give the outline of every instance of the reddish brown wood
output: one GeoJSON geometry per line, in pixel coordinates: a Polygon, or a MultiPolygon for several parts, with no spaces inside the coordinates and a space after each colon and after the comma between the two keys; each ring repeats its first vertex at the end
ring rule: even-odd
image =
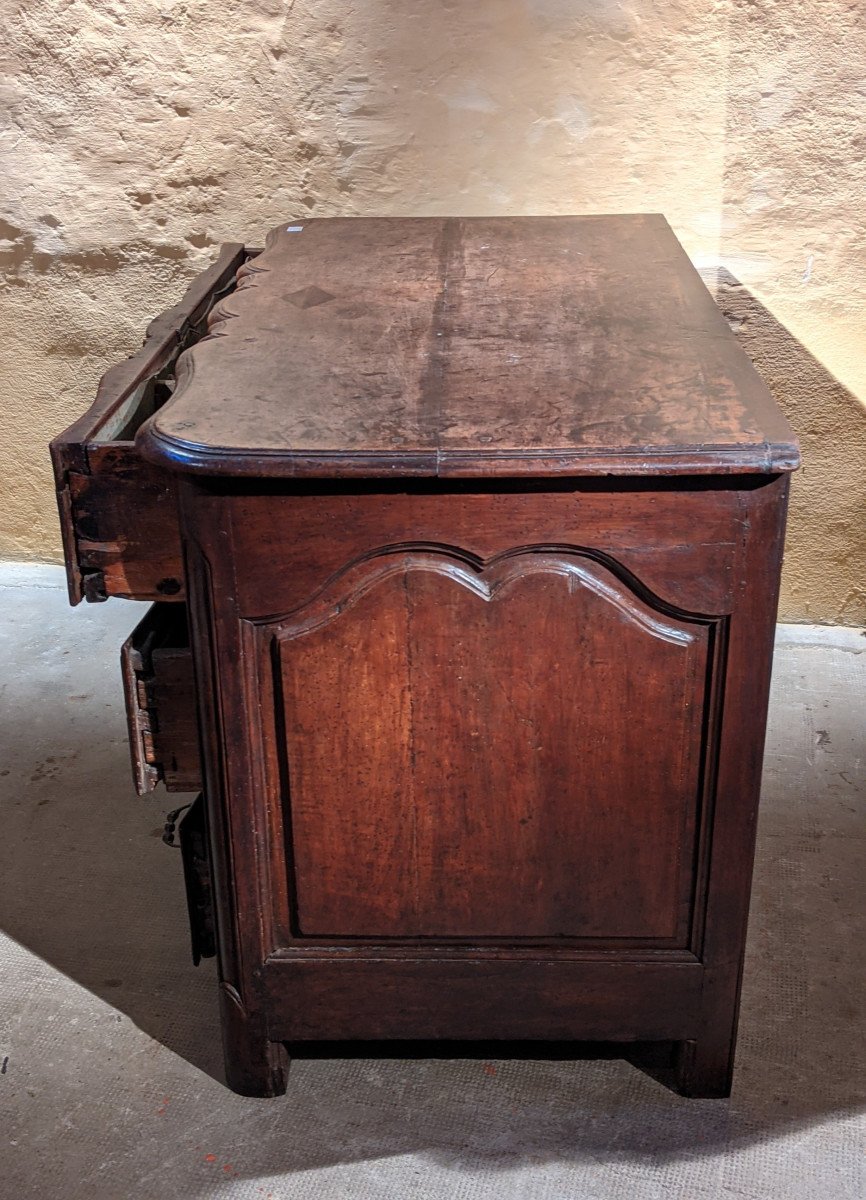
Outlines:
{"type": "MultiPolygon", "coordinates": [[[[729,987],[715,992],[717,974],[738,980],[743,925],[730,925],[715,967],[703,945],[715,895],[709,883],[719,850],[714,821],[730,821],[750,852],[757,781],[731,799],[716,796],[726,665],[757,624],[772,628],[773,600],[759,584],[761,617],[751,608],[747,563],[758,559],[768,581],[778,575],[778,543],[765,538],[760,513],[783,514],[783,479],[694,494],[687,479],[675,491],[627,491],[612,480],[607,501],[628,500],[629,526],[637,543],[652,544],[661,495],[668,498],[671,523],[653,559],[665,591],[653,596],[617,558],[622,526],[597,495],[598,527],[584,516],[573,562],[587,569],[575,588],[561,587],[569,526],[553,529],[559,550],[516,548],[493,563],[512,567],[517,592],[487,601],[468,585],[486,574],[453,537],[437,554],[430,535],[456,498],[403,496],[401,528],[416,535],[383,554],[396,517],[381,495],[359,496],[355,523],[347,527],[345,497],[316,497],[319,522],[295,496],[254,498],[198,489],[184,494],[185,527],[195,533],[195,558],[218,636],[229,640],[219,656],[225,723],[215,739],[231,748],[221,767],[225,810],[240,827],[231,839],[239,873],[256,875],[259,888],[242,899],[261,962],[246,988],[276,1038],[452,1037],[548,1037],[582,968],[526,1005],[517,971],[508,987],[496,961],[590,964],[599,953],[624,966],[617,990],[586,992],[567,1036],[643,1041],[668,1036],[683,1043],[679,1081],[694,1094],[716,1094],[728,1087],[734,1011],[729,987]],[[715,612],[681,610],[675,600],[720,567],[734,585],[705,591],[720,602],[715,612]],[[414,975],[429,946],[474,967],[456,1004],[453,977],[430,966],[414,975]],[[318,559],[323,528],[355,553],[336,573],[318,559]],[[682,972],[690,962],[719,1008],[711,1020],[682,972]],[[664,1034],[639,980],[658,979],[668,1025],[664,1034]],[[541,728],[546,777],[539,788],[528,720],[541,728]],[[278,540],[309,568],[291,574],[280,557],[264,565],[278,540]],[[692,520],[695,494],[709,496],[707,536],[692,520]],[[548,823],[541,843],[520,819],[533,809],[548,823]],[[484,713],[482,756],[474,751],[470,719],[484,713]],[[502,649],[492,653],[482,635],[492,622],[502,649]],[[406,731],[413,722],[426,733],[423,754],[406,731]],[[672,851],[683,873],[671,891],[672,851]],[[574,721],[578,735],[569,739],[562,720],[574,721]],[[718,818],[719,802],[740,813],[718,818]],[[724,1070],[712,1041],[725,1046],[724,1070]],[[666,632],[693,638],[669,643],[666,632]],[[573,618],[574,638],[560,632],[573,618]],[[609,585],[603,600],[591,585],[609,585]]],[[[554,493],[475,496],[478,512],[494,501],[505,531],[532,520],[547,533],[554,493]]],[[[738,748],[731,756],[758,761],[764,722],[750,693],[735,696],[738,748]]],[[[744,678],[763,700],[769,662],[756,657],[744,678]]],[[[749,892],[741,877],[734,887],[742,909],[749,892]]]]}
{"type": "Polygon", "coordinates": [[[635,584],[662,598],[673,594],[682,610],[698,613],[726,612],[732,604],[736,553],[746,516],[737,487],[675,487],[671,480],[625,480],[617,488],[577,479],[555,491],[517,490],[501,485],[481,491],[452,491],[453,484],[412,491],[410,504],[403,489],[384,492],[357,488],[348,492],[274,492],[238,495],[230,512],[233,541],[243,543],[244,565],[236,580],[238,604],[251,619],[292,611],[348,564],[358,561],[369,551],[368,525],[375,526],[381,546],[399,546],[414,540],[420,527],[430,545],[457,545],[484,561],[521,547],[566,544],[597,551],[587,539],[588,530],[635,579],[635,584]],[[302,528],[307,536],[302,541],[284,536],[289,526],[302,528]],[[653,537],[646,538],[646,521],[652,521],[653,537]],[[701,529],[700,541],[692,532],[701,529]]]}
{"type": "MultiPolygon", "coordinates": [[[[182,385],[129,442],[87,455],[143,490],[148,470],[182,472],[177,484],[211,863],[227,1076],[242,1093],[273,1096],[285,1087],[288,1042],[419,1038],[619,1041],[646,1059],[651,1043],[673,1043],[676,1084],[689,1095],[724,1095],[730,1088],[789,468],[796,464],[796,443],[662,220],[661,218],[315,221],[275,238],[180,367],[182,385]]],[[[83,549],[87,566],[130,595],[159,557],[154,525],[112,514],[111,489],[95,502],[101,535],[83,549]]],[[[180,722],[187,688],[173,679],[155,708],[180,722]]],[[[62,502],[70,512],[75,494],[66,475],[62,502]]]]}
{"type": "Polygon", "coordinates": [[[263,791],[255,785],[256,757],[244,726],[235,723],[240,710],[239,697],[244,671],[243,632],[237,622],[225,624],[224,615],[231,596],[213,592],[211,566],[198,545],[192,522],[187,527],[189,602],[208,827],[212,861],[216,924],[220,1006],[227,1081],[239,1094],[265,1096],[281,1094],[286,1086],[289,1058],[282,1043],[269,1037],[268,1014],[263,995],[262,966],[273,943],[268,916],[268,895],[271,885],[266,851],[255,823],[261,821],[262,833],[273,814],[263,807],[263,791]],[[245,794],[250,805],[232,809],[230,795],[245,794]],[[231,660],[241,672],[226,672],[223,667],[231,660]]]}
{"type": "Polygon", "coordinates": [[[532,550],[496,560],[483,569],[448,552],[400,551],[352,567],[292,617],[261,630],[275,657],[280,723],[274,734],[285,753],[291,812],[296,929],[298,937],[627,938],[686,946],[708,657],[714,623],[677,619],[645,605],[609,570],[580,555],[532,550]],[[664,736],[650,762],[644,752],[657,733],[660,713],[664,713],[664,736]]]}
{"type": "Polygon", "coordinates": [[[175,482],[171,474],[143,460],[131,443],[114,442],[88,448],[88,472],[71,471],[66,474],[66,487],[70,502],[77,560],[76,586],[81,588],[85,599],[94,600],[112,596],[142,600],[182,601],[184,597],[184,576],[175,482]]]}

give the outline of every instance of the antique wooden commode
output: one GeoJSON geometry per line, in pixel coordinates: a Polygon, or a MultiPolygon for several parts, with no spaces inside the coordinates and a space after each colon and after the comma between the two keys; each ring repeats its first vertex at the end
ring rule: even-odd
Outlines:
{"type": "Polygon", "coordinates": [[[186,819],[185,852],[196,956],[217,949],[228,1082],[239,1092],[263,1096],[283,1091],[290,1046],[318,1040],[513,1039],[658,1043],[685,1094],[723,1096],[730,1087],[789,471],[799,462],[796,440],[661,216],[445,219],[319,219],[278,227],[261,253],[231,244],[176,307],[153,323],[141,353],[104,376],[95,405],[53,444],[72,601],[120,596],[157,601],[123,650],[137,786],[204,791],[186,819]]]}

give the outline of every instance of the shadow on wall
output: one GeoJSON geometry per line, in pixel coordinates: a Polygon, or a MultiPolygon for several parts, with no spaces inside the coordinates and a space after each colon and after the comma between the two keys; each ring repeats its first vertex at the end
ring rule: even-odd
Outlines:
{"type": "Polygon", "coordinates": [[[779,619],[845,625],[862,624],[866,607],[866,513],[866,408],[780,323],[766,307],[725,268],[700,273],[740,343],[775,396],[801,441],[803,465],[793,477],[779,619]]]}
{"type": "MultiPolygon", "coordinates": [[[[123,23],[86,18],[72,29],[60,5],[44,5],[8,33],[21,69],[9,95],[18,151],[0,226],[0,252],[10,283],[0,321],[9,331],[9,390],[25,402],[0,411],[0,476],[13,481],[0,514],[0,547],[8,557],[60,556],[54,495],[45,443],[87,406],[101,371],[136,348],[147,320],[178,297],[210,247],[225,237],[259,240],[268,228],[293,215],[443,215],[663,211],[693,257],[727,264],[761,292],[807,342],[834,334],[840,363],[858,356],[863,281],[860,203],[866,160],[862,145],[859,5],[816,0],[807,5],[760,5],[751,0],[686,0],[662,6],[652,0],[510,0],[476,4],[273,2],[235,6],[229,23],[221,5],[173,5],[170,16],[133,3],[123,23]],[[805,287],[801,271],[815,257],[815,278],[805,287]]],[[[782,613],[791,620],[866,621],[860,458],[866,438],[858,404],[760,305],[731,280],[719,287],[720,302],[741,322],[740,334],[804,439],[805,467],[795,481],[782,613]]]]}

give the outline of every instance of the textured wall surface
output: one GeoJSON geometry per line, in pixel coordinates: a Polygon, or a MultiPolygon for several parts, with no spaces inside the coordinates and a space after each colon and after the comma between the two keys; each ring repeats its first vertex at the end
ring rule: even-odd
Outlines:
{"type": "Polygon", "coordinates": [[[59,540],[45,443],[88,404],[100,371],[137,347],[148,318],[174,300],[221,240],[256,241],[285,217],[338,214],[444,214],[663,211],[708,280],[802,437],[806,465],[795,484],[782,610],[789,619],[866,623],[863,453],[866,448],[866,363],[863,323],[866,253],[862,203],[866,188],[866,6],[847,0],[477,0],[35,0],[19,6],[4,0],[4,129],[0,138],[0,237],[3,400],[0,404],[0,475],[3,481],[0,557],[58,558],[59,540]]]}

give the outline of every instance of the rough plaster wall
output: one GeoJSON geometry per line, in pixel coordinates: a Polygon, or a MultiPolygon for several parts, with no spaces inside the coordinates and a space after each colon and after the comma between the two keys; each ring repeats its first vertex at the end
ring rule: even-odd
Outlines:
{"type": "Polygon", "coordinates": [[[793,482],[781,610],[788,619],[850,624],[866,624],[866,206],[866,4],[861,0],[737,0],[730,17],[726,124],[718,301],[731,318],[745,348],[784,407],[801,440],[804,466],[793,482]]]}
{"type": "Polygon", "coordinates": [[[795,488],[782,612],[791,619],[865,621],[862,453],[866,439],[866,376],[862,328],[864,273],[864,6],[835,0],[622,0],[248,0],[31,0],[5,7],[3,177],[0,200],[4,401],[0,407],[0,472],[4,494],[0,556],[58,558],[59,542],[45,442],[86,406],[104,366],[137,347],[147,318],[170,303],[223,239],[256,243],[270,226],[289,216],[392,213],[438,214],[663,211],[700,268],[727,268],[720,298],[803,436],[807,465],[795,488]]]}

